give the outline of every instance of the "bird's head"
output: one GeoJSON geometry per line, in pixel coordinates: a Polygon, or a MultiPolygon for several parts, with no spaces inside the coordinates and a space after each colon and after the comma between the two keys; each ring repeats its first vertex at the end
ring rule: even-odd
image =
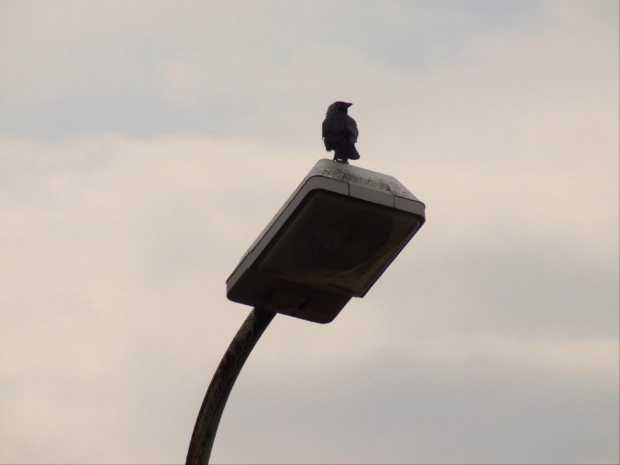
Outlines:
{"type": "Polygon", "coordinates": [[[337,101],[332,104],[328,107],[327,114],[332,114],[336,112],[347,113],[348,108],[354,104],[350,103],[349,103],[341,101],[337,101]]]}

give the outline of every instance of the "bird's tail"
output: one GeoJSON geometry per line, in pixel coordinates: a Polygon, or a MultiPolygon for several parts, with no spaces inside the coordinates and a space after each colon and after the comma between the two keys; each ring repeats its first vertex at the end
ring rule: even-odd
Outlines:
{"type": "Polygon", "coordinates": [[[360,159],[360,156],[355,146],[352,146],[351,148],[351,152],[349,156],[349,159],[356,160],[360,159]]]}

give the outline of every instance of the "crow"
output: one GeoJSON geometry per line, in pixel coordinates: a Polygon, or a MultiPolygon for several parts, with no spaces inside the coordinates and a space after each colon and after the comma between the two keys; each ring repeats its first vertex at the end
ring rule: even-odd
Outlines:
{"type": "Polygon", "coordinates": [[[322,124],[322,136],[325,146],[327,152],[334,150],[334,156],[333,160],[343,163],[348,163],[348,159],[355,160],[361,158],[355,147],[359,133],[357,127],[356,121],[347,114],[347,110],[353,104],[340,101],[337,101],[329,106],[326,113],[326,117],[322,124]]]}

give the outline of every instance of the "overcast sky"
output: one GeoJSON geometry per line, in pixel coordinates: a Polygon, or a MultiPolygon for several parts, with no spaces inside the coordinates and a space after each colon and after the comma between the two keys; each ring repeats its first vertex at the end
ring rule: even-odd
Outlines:
{"type": "Polygon", "coordinates": [[[241,256],[318,159],[326,157],[319,128],[329,103],[347,100],[360,129],[358,166],[394,176],[426,204],[428,221],[364,299],[353,299],[332,324],[320,325],[278,315],[245,365],[225,410],[212,455],[212,463],[619,463],[619,14],[617,1],[415,1],[37,2],[0,0],[0,463],[183,463],[199,406],[218,362],[251,308],[227,301],[224,283],[241,256]]]}

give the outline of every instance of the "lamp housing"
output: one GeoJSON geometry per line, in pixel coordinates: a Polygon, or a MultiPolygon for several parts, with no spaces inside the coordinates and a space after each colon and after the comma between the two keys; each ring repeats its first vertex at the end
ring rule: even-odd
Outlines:
{"type": "Polygon", "coordinates": [[[352,297],[364,297],[380,276],[425,222],[425,205],[393,177],[323,158],[312,169],[248,250],[226,282],[228,298],[233,301],[320,323],[331,322],[352,297]]]}

